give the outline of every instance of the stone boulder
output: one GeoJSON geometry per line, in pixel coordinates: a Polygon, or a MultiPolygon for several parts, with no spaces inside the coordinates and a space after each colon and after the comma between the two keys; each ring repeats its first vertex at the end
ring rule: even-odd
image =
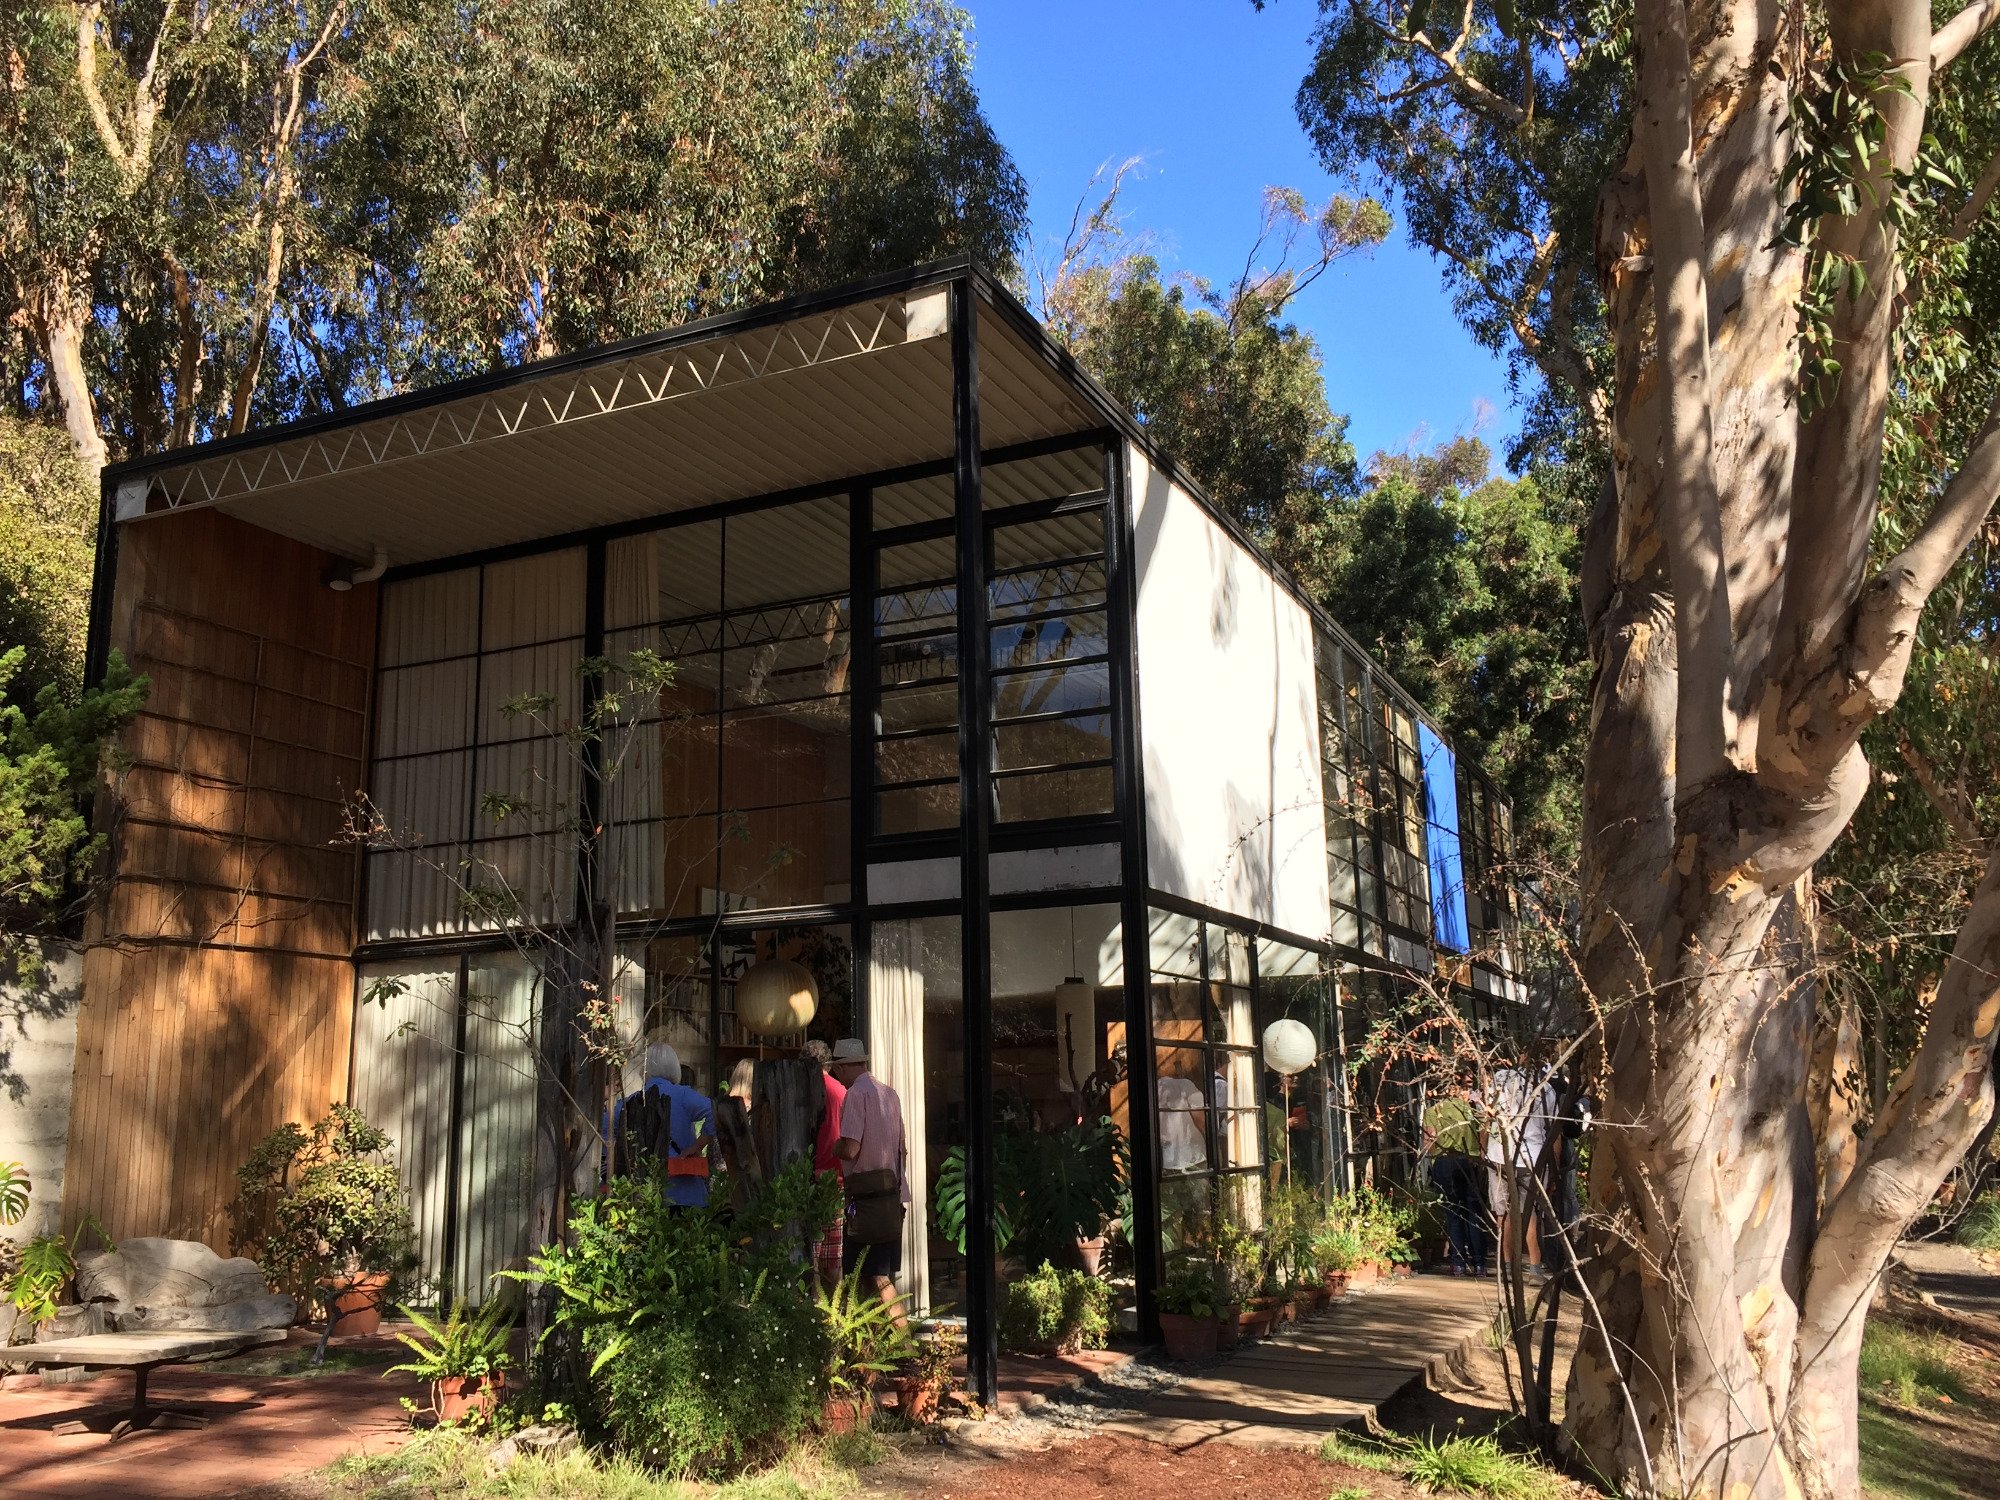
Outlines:
{"type": "Polygon", "coordinates": [[[243,1257],[225,1259],[201,1242],[144,1237],[122,1241],[116,1250],[80,1255],[74,1282],[81,1302],[101,1307],[114,1329],[123,1332],[198,1329],[241,1331],[290,1326],[297,1314],[294,1299],[271,1293],[256,1262],[243,1257]]]}

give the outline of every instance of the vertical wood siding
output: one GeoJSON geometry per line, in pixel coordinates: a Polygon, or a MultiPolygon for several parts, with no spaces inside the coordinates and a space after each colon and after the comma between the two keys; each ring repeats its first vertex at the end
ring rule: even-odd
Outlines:
{"type": "Polygon", "coordinates": [[[372,585],[337,594],[320,584],[326,554],[210,510],[127,523],[122,533],[111,641],[153,685],[146,707],[123,741],[130,762],[117,796],[109,894],[92,917],[79,1026],[64,1217],[69,1226],[94,1213],[114,1236],[173,1234],[227,1249],[235,1170],[262,1135],[286,1120],[312,1120],[345,1095],[353,987],[351,954],[357,858],[340,844],[343,798],[362,782],[376,603],[372,585]]]}

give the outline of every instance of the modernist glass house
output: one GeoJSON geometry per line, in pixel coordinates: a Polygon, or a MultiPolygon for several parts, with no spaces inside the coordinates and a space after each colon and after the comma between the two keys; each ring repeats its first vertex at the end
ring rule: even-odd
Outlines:
{"type": "Polygon", "coordinates": [[[813,1035],[862,1034],[905,1101],[918,1200],[904,1255],[908,1293],[968,1313],[975,1380],[992,1384],[996,1255],[976,1231],[961,1250],[935,1231],[927,1200],[955,1152],[979,1222],[1010,1134],[1060,1130],[1089,1102],[1113,1118],[1132,1152],[1134,1314],[1148,1327],[1163,1257],[1208,1214],[1249,1214],[1282,1171],[1339,1183],[1360,1149],[1341,1124],[1341,1013],[1454,949],[1481,1004],[1519,1005],[1503,800],[1085,375],[992,276],[956,261],[110,470],[90,646],[97,671],[115,646],[155,683],[120,786],[113,889],[87,960],[66,1206],[124,1232],[226,1234],[233,1169],[265,1130],[350,1098],[395,1136],[430,1277],[469,1296],[530,1249],[538,1090],[527,1050],[546,976],[522,938],[609,914],[621,956],[609,1009],[626,1037],[666,1037],[711,1093],[741,1058],[791,1055],[803,1037],[755,1034],[736,1016],[735,986],[759,962],[794,959],[818,979],[813,1035]],[[1258,1038],[1282,1015],[1309,1023],[1322,1053],[1281,1107],[1258,1038]],[[573,731],[612,694],[601,738],[573,731]]]}

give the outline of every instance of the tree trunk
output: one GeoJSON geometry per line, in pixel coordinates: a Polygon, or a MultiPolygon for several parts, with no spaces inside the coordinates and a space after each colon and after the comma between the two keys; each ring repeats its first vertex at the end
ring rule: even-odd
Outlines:
{"type": "Polygon", "coordinates": [[[84,341],[90,318],[89,299],[65,276],[58,276],[39,290],[38,311],[48,362],[63,412],[65,427],[87,475],[94,478],[108,462],[108,449],[99,424],[84,355],[84,341]]]}

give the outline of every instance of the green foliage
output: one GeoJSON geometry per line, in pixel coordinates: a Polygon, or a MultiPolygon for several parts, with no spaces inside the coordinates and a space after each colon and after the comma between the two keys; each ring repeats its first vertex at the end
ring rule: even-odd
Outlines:
{"type": "Polygon", "coordinates": [[[322,1280],[338,1284],[368,1273],[401,1273],[413,1265],[413,1232],[400,1176],[390,1154],[392,1140],[351,1106],[337,1104],[308,1130],[294,1123],[283,1124],[259,1143],[237,1173],[238,1197],[231,1210],[236,1245],[254,1249],[267,1280],[306,1305],[322,1280]]]}
{"type": "Polygon", "coordinates": [[[917,1355],[917,1342],[871,1285],[865,1286],[859,1269],[828,1289],[817,1291],[816,1302],[831,1348],[828,1370],[828,1387],[834,1394],[853,1397],[871,1387],[876,1379],[917,1355]]]}
{"type": "Polygon", "coordinates": [[[148,689],[147,679],[133,677],[120,656],[113,652],[101,686],[69,695],[55,682],[42,686],[31,713],[9,699],[9,687],[27,660],[26,646],[0,651],[0,958],[27,979],[39,965],[39,950],[29,939],[60,924],[83,889],[102,848],[103,836],[91,832],[83,806],[108,758],[115,736],[140,711],[148,689]]]}
{"type": "Polygon", "coordinates": [[[1342,1272],[1350,1271],[1370,1256],[1369,1245],[1354,1225],[1329,1223],[1322,1227],[1312,1242],[1313,1258],[1323,1271],[1342,1272]]]}
{"type": "Polygon", "coordinates": [[[1950,1340],[1935,1333],[1928,1334],[1873,1318],[1865,1326],[1858,1368],[1860,1390],[1907,1408],[1915,1408],[1927,1402],[1935,1406],[1941,1397],[1956,1402],[1965,1399],[1966,1386],[1953,1361],[1950,1340]]]}
{"type": "Polygon", "coordinates": [[[1406,1478],[1417,1487],[1435,1493],[1482,1497],[1486,1500],[1551,1500],[1563,1489],[1557,1476],[1540,1466],[1504,1450],[1492,1435],[1473,1437],[1457,1434],[1440,1439],[1427,1436],[1412,1437],[1401,1466],[1406,1478]]]}
{"type": "MultiPolygon", "coordinates": [[[[936,0],[822,7],[797,0],[518,0],[255,3],[219,8],[111,6],[90,46],[108,121],[102,132],[78,76],[78,17],[55,0],[31,0],[8,11],[9,68],[0,72],[0,182],[22,185],[0,227],[0,367],[29,372],[49,359],[44,312],[65,312],[83,332],[84,378],[115,455],[166,448],[487,368],[498,360],[558,353],[959,250],[1008,269],[1026,226],[1026,186],[978,106],[964,13],[936,0]],[[128,156],[136,110],[153,105],[148,148],[128,156]]],[[[16,397],[45,419],[54,404],[31,377],[16,397]]]]}
{"type": "Polygon", "coordinates": [[[56,686],[64,698],[73,699],[81,690],[98,496],[93,482],[78,463],[70,440],[58,425],[0,414],[0,642],[23,650],[18,671],[0,699],[31,709],[43,687],[56,686]]]}
{"type": "Polygon", "coordinates": [[[10,1226],[19,1222],[26,1216],[32,1180],[27,1168],[18,1162],[0,1162],[0,1226],[10,1226]]]}
{"type": "Polygon", "coordinates": [[[1212,1261],[1196,1254],[1176,1259],[1170,1266],[1159,1293],[1158,1304],[1161,1312],[1197,1317],[1216,1316],[1222,1305],[1218,1293],[1216,1267],[1212,1261]]]}
{"type": "Polygon", "coordinates": [[[1319,1267],[1314,1255],[1314,1245],[1326,1221],[1326,1211],[1320,1200],[1309,1189],[1290,1183],[1267,1194],[1265,1208],[1265,1230],[1269,1253],[1269,1271],[1278,1286],[1291,1287],[1318,1280],[1319,1267]]]}
{"type": "Polygon", "coordinates": [[[566,1341],[587,1357],[590,1386],[576,1394],[592,1405],[621,1451],[639,1462],[674,1473],[709,1473],[768,1457],[796,1438],[817,1414],[834,1350],[828,1327],[799,1267],[805,1226],[825,1224],[837,1207],[837,1188],[801,1161],[773,1180],[753,1203],[733,1213],[718,1202],[702,1209],[669,1206],[658,1174],[615,1179],[604,1195],[581,1202],[570,1222],[568,1243],[544,1248],[527,1272],[504,1273],[555,1293],[550,1342],[566,1341]]]}
{"type": "Polygon", "coordinates": [[[1397,1201],[1388,1194],[1365,1184],[1348,1193],[1335,1195],[1325,1204],[1324,1231],[1360,1248],[1359,1258],[1408,1263],[1415,1258],[1410,1236],[1417,1214],[1413,1206],[1397,1201]]]}
{"type": "Polygon", "coordinates": [[[1007,1285],[998,1320],[1001,1346],[1014,1351],[1072,1353],[1084,1348],[1104,1348],[1110,1333],[1111,1291],[1109,1284],[1075,1270],[1059,1269],[1044,1260],[1038,1269],[1007,1285]]]}
{"type": "Polygon", "coordinates": [[[1959,1243],[1978,1250],[2000,1252],[2000,1194],[1989,1192],[1978,1199],[1962,1218],[1957,1227],[1956,1237],[1959,1243]]]}
{"type": "Polygon", "coordinates": [[[390,1367],[385,1373],[408,1373],[429,1384],[455,1377],[483,1377],[510,1369],[513,1362],[507,1348],[513,1313],[505,1298],[491,1297],[477,1313],[470,1312],[462,1299],[454,1303],[448,1316],[441,1323],[410,1307],[400,1305],[397,1311],[417,1328],[420,1338],[398,1333],[396,1338],[415,1355],[414,1360],[390,1367]]]}
{"type": "MultiPolygon", "coordinates": [[[[1069,1254],[1076,1240],[1098,1236],[1106,1221],[1119,1215],[1129,1174],[1129,1150],[1113,1119],[1105,1116],[1047,1132],[1024,1127],[1003,1130],[997,1137],[994,1154],[996,1254],[1012,1248],[1031,1260],[1060,1258],[1069,1254]]],[[[963,1149],[953,1146],[942,1161],[934,1194],[933,1214],[939,1233],[963,1254],[965,1246],[965,1159],[963,1149]]]]}
{"type": "Polygon", "coordinates": [[[75,1250],[81,1248],[86,1237],[94,1234],[108,1252],[117,1249],[93,1214],[77,1229],[74,1246],[69,1238],[61,1233],[36,1236],[20,1249],[18,1266],[12,1274],[9,1298],[25,1322],[32,1324],[54,1317],[59,1309],[61,1295],[76,1270],[75,1250]]]}
{"type": "Polygon", "coordinates": [[[1336,1431],[1323,1440],[1319,1450],[1320,1457],[1327,1462],[1374,1472],[1389,1473],[1397,1469],[1397,1459],[1393,1453],[1375,1442],[1336,1431]]]}

